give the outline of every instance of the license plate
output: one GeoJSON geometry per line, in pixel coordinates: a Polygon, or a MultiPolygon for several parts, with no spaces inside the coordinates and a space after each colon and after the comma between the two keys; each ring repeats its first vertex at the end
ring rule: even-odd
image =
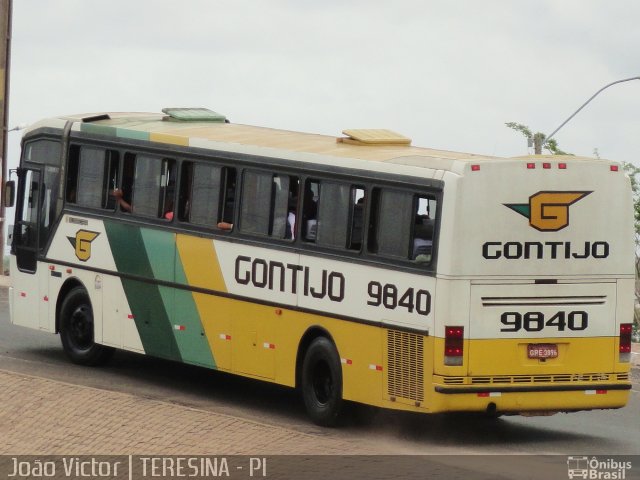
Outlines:
{"type": "Polygon", "coordinates": [[[528,344],[528,358],[533,359],[539,359],[554,358],[558,357],[558,346],[555,344],[528,344]]]}

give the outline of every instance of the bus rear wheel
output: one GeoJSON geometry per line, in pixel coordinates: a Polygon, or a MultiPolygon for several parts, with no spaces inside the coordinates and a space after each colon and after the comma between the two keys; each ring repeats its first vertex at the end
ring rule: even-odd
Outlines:
{"type": "Polygon", "coordinates": [[[72,362],[82,365],[93,366],[104,364],[112,355],[115,349],[94,343],[94,327],[92,307],[88,294],[83,287],[75,287],[66,296],[61,306],[60,313],[60,333],[63,349],[72,362]]]}
{"type": "Polygon", "coordinates": [[[317,337],[309,346],[305,354],[302,367],[301,385],[303,398],[308,415],[318,425],[328,427],[335,426],[339,420],[343,405],[342,392],[342,373],[340,360],[335,344],[325,337],[317,337]]]}

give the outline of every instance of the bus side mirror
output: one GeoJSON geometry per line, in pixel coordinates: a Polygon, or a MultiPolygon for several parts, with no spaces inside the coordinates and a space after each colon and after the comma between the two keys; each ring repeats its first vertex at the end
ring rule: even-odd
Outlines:
{"type": "Polygon", "coordinates": [[[15,202],[15,180],[10,180],[5,183],[4,196],[4,203],[5,207],[13,207],[15,202]]]}

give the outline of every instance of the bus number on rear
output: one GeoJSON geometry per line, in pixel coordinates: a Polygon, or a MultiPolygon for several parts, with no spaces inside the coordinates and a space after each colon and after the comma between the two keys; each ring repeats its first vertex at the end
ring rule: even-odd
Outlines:
{"type": "Polygon", "coordinates": [[[530,332],[537,332],[541,331],[547,327],[561,332],[566,330],[577,331],[581,331],[586,329],[588,325],[588,313],[584,311],[576,311],[566,312],[562,311],[556,313],[550,317],[546,317],[544,313],[540,312],[528,312],[524,313],[516,312],[504,312],[501,316],[501,322],[503,326],[500,331],[503,332],[516,332],[523,330],[530,332]]]}

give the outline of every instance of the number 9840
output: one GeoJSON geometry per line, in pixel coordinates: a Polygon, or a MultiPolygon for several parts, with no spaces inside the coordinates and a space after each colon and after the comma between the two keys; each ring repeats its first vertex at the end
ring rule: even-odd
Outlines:
{"type": "Polygon", "coordinates": [[[536,332],[541,331],[546,327],[555,328],[559,331],[571,330],[572,331],[580,331],[585,330],[588,326],[588,314],[584,311],[576,311],[568,312],[560,311],[547,319],[543,312],[528,312],[524,313],[516,312],[504,312],[501,316],[501,322],[503,326],[500,331],[503,332],[515,332],[523,330],[530,332],[536,332]]]}

